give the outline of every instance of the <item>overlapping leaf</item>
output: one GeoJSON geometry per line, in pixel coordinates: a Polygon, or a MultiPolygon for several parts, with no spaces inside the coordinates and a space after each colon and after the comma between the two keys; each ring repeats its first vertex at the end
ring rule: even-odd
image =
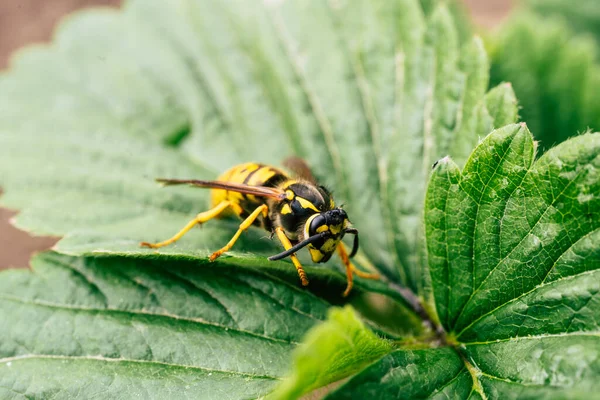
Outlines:
{"type": "MultiPolygon", "coordinates": [[[[598,266],[594,239],[600,226],[600,216],[595,211],[600,205],[599,188],[600,137],[596,134],[581,135],[550,151],[533,164],[534,144],[526,126],[513,125],[502,129],[489,136],[474,152],[462,172],[448,159],[442,160],[433,177],[429,190],[426,216],[432,276],[440,318],[448,331],[456,332],[459,338],[470,335],[473,321],[489,316],[508,302],[527,295],[531,291],[543,291],[545,285],[560,286],[567,277],[576,278],[583,273],[583,279],[598,266]],[[590,253],[574,263],[572,253],[578,254],[582,251],[590,253]]],[[[586,286],[576,283],[580,290],[586,286]]]]}
{"type": "Polygon", "coordinates": [[[482,398],[587,398],[598,390],[600,335],[600,280],[598,274],[600,263],[600,219],[595,211],[600,205],[600,134],[588,134],[572,139],[553,149],[534,162],[535,144],[525,124],[508,126],[492,133],[478,145],[462,170],[449,158],[442,159],[434,170],[429,184],[425,213],[429,263],[436,308],[445,332],[419,343],[398,343],[399,347],[352,378],[327,398],[482,398]],[[435,348],[441,343],[451,347],[435,348]]]}
{"type": "Polygon", "coordinates": [[[272,399],[285,399],[298,398],[303,394],[345,377],[380,358],[392,350],[392,343],[378,337],[361,322],[351,308],[347,307],[343,309],[332,309],[329,313],[328,320],[312,329],[305,338],[302,344],[294,353],[294,363],[292,375],[276,389],[270,397],[272,399]]]}
{"type": "Polygon", "coordinates": [[[596,387],[597,359],[584,356],[600,349],[598,318],[600,281],[598,277],[600,217],[596,211],[600,205],[600,134],[586,134],[570,140],[551,150],[534,163],[535,145],[525,125],[511,125],[493,133],[476,148],[462,172],[450,159],[443,159],[434,172],[427,195],[426,216],[429,258],[437,309],[452,342],[461,343],[465,358],[472,363],[477,376],[484,376],[483,389],[486,393],[503,392],[506,388],[495,388],[495,383],[536,387],[544,385],[590,391],[596,387]],[[575,365],[579,365],[589,373],[577,373],[575,365]]]}

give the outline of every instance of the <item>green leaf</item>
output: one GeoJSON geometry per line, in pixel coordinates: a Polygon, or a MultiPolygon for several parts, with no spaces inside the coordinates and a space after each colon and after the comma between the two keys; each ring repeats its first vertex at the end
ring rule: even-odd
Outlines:
{"type": "Polygon", "coordinates": [[[600,11],[598,4],[595,0],[578,0],[576,4],[567,0],[521,0],[521,3],[537,13],[544,16],[559,17],[568,22],[570,28],[578,33],[591,34],[600,43],[600,11]]]}
{"type": "Polygon", "coordinates": [[[523,396],[551,394],[550,388],[576,389],[582,393],[591,393],[597,390],[598,361],[594,355],[600,347],[599,316],[600,218],[596,211],[600,205],[600,134],[584,134],[550,150],[534,163],[535,145],[526,125],[511,125],[494,132],[478,145],[462,171],[448,158],[441,160],[432,175],[427,196],[425,213],[430,268],[437,309],[441,321],[448,334],[448,342],[456,346],[482,392],[493,398],[518,393],[523,396]]]}
{"type": "Polygon", "coordinates": [[[583,346],[583,340],[569,338],[561,343],[552,343],[544,340],[506,347],[496,344],[484,346],[475,351],[469,346],[475,360],[490,367],[484,373],[450,348],[422,350],[398,350],[384,357],[328,396],[328,400],[363,398],[381,399],[400,398],[429,398],[439,400],[450,398],[463,399],[520,399],[524,398],[571,399],[593,398],[599,389],[594,380],[600,365],[595,356],[598,349],[597,345],[583,346]],[[564,385],[572,388],[565,390],[564,385]]]}
{"type": "Polygon", "coordinates": [[[457,23],[457,27],[461,43],[464,43],[470,41],[473,35],[474,28],[470,17],[468,8],[462,1],[448,0],[420,0],[421,5],[426,15],[432,12],[441,4],[445,4],[448,9],[457,23]]]}
{"type": "Polygon", "coordinates": [[[447,398],[466,398],[470,392],[472,383],[467,371],[459,356],[451,349],[412,350],[397,350],[383,358],[352,379],[338,390],[329,395],[326,399],[350,399],[359,398],[380,399],[403,398],[444,398],[444,394],[447,398]]]}
{"type": "MultiPolygon", "coordinates": [[[[491,83],[495,85],[505,81],[511,82],[522,107],[520,111],[521,116],[541,143],[540,147],[544,151],[572,136],[589,129],[600,130],[600,103],[598,95],[600,91],[600,65],[598,65],[598,46],[588,37],[575,35],[564,22],[553,18],[542,18],[534,14],[522,13],[512,19],[500,32],[497,36],[490,39],[492,50],[491,83]]],[[[582,10],[586,8],[580,4],[585,1],[571,7],[572,2],[568,2],[570,10],[582,10]]]]}
{"type": "Polygon", "coordinates": [[[485,97],[485,107],[493,120],[492,125],[495,127],[502,127],[510,124],[517,120],[518,120],[518,112],[517,99],[510,83],[506,83],[497,86],[488,92],[485,97]]]}
{"type": "Polygon", "coordinates": [[[526,125],[508,125],[491,133],[475,149],[462,170],[448,157],[438,162],[431,176],[426,198],[425,221],[431,282],[439,319],[444,329],[434,338],[421,337],[420,345],[431,348],[400,348],[372,364],[329,395],[329,399],[366,398],[384,399],[391,398],[591,398],[599,391],[600,308],[600,217],[596,211],[600,206],[600,134],[586,134],[569,140],[547,152],[536,161],[534,141],[526,125]]]}
{"type": "Polygon", "coordinates": [[[274,399],[284,399],[297,398],[307,392],[343,378],[355,372],[391,351],[392,347],[390,343],[379,338],[367,328],[358,318],[352,308],[348,307],[342,309],[330,309],[327,321],[313,328],[305,338],[301,346],[294,351],[294,365],[292,373],[272,395],[274,399]]]}
{"type": "Polygon", "coordinates": [[[534,145],[530,134],[524,126],[510,126],[491,135],[476,149],[462,172],[456,193],[449,193],[448,202],[459,202],[464,213],[471,216],[472,221],[464,222],[447,215],[447,232],[452,232],[448,240],[450,269],[461,273],[456,279],[464,281],[462,285],[454,284],[451,297],[448,328],[459,332],[472,320],[545,283],[560,282],[561,278],[575,275],[594,268],[594,257],[588,257],[576,265],[569,265],[566,272],[556,267],[562,255],[576,248],[600,227],[600,218],[593,210],[600,205],[600,199],[595,195],[600,187],[598,164],[600,148],[600,136],[596,134],[582,135],[553,149],[532,165],[534,145]]]}
{"type": "Polygon", "coordinates": [[[231,398],[249,398],[266,394],[280,379],[287,368],[290,352],[310,327],[325,319],[328,303],[261,270],[222,265],[217,269],[193,262],[155,262],[109,258],[75,258],[47,253],[33,259],[33,271],[11,270],[2,273],[0,284],[0,333],[3,339],[0,348],[0,392],[3,396],[45,397],[142,396],[148,398],[163,398],[170,395],[212,399],[227,395],[231,398]]]}
{"type": "MultiPolygon", "coordinates": [[[[253,398],[268,394],[290,369],[290,358],[299,343],[290,379],[281,384],[280,398],[292,397],[355,373],[331,398],[437,397],[442,398],[585,397],[599,390],[598,269],[600,262],[599,134],[585,134],[562,144],[534,162],[536,146],[525,125],[502,126],[517,121],[517,102],[511,85],[502,83],[489,91],[489,61],[480,38],[463,39],[460,24],[444,1],[429,1],[425,11],[418,0],[347,0],[310,3],[299,0],[252,2],[244,0],[175,0],[171,2],[132,0],[120,11],[95,10],[74,16],[62,24],[51,46],[24,49],[0,78],[0,175],[4,205],[21,210],[16,225],[32,232],[64,236],[55,250],[75,256],[96,255],[97,259],[45,254],[35,260],[35,273],[11,270],[0,279],[0,314],[7,323],[0,327],[0,393],[6,396],[73,397],[81,396],[253,398]],[[358,307],[376,294],[394,306],[381,325],[361,322],[351,310],[335,311],[323,324],[329,304],[343,304],[344,276],[330,269],[307,266],[311,291],[300,288],[290,262],[267,263],[264,257],[278,250],[265,231],[251,229],[228,255],[210,265],[206,256],[229,240],[239,221],[212,221],[170,247],[156,251],[139,248],[138,242],[165,239],[208,206],[209,192],[187,188],[158,189],[154,177],[212,179],[230,166],[251,160],[277,165],[290,154],[306,158],[322,182],[332,188],[361,232],[360,264],[380,270],[386,277],[379,283],[358,279],[351,302],[358,307]],[[368,328],[383,336],[407,335],[391,345],[368,328]]],[[[555,63],[545,39],[562,38],[563,32],[553,27],[549,36],[533,40],[540,48],[523,54],[567,76],[564,80],[530,75],[549,104],[538,119],[546,148],[562,137],[597,115],[595,64],[586,41],[560,52],[555,63]],[[564,93],[569,102],[552,103],[564,93]]],[[[539,34],[529,29],[505,41],[523,43],[539,34]]],[[[510,66],[511,56],[497,47],[493,57],[510,66]]]]}
{"type": "MultiPolygon", "coordinates": [[[[0,182],[5,192],[1,204],[21,211],[15,225],[34,233],[64,236],[55,249],[68,254],[115,254],[153,258],[154,251],[139,248],[138,242],[166,239],[208,206],[208,191],[185,188],[161,189],[152,182],[155,177],[215,179],[221,171],[241,162],[256,161],[278,165],[291,154],[305,158],[323,183],[331,187],[361,232],[366,260],[394,281],[427,293],[420,220],[426,180],[431,164],[454,148],[456,160],[465,159],[478,138],[490,131],[505,112],[500,109],[487,110],[488,61],[479,39],[466,41],[464,51],[451,13],[442,2],[424,13],[418,0],[341,2],[321,2],[309,7],[302,1],[267,1],[257,6],[242,0],[212,1],[177,0],[170,2],[131,0],[122,11],[97,10],[76,14],[61,25],[51,46],[30,48],[20,52],[0,79],[0,182]]],[[[157,251],[165,257],[201,259],[227,242],[238,222],[221,221],[205,224],[171,247],[157,251]]],[[[230,257],[245,257],[244,251],[262,257],[279,249],[255,229],[237,244],[230,257]]]]}

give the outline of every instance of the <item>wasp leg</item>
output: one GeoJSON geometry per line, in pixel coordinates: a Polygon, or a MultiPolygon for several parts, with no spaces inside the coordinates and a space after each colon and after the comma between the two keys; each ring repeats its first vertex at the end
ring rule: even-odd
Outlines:
{"type": "Polygon", "coordinates": [[[376,273],[367,273],[360,270],[352,264],[348,255],[348,252],[344,244],[340,242],[337,247],[338,253],[342,261],[346,268],[347,281],[347,285],[346,289],[343,294],[344,298],[348,296],[353,286],[353,274],[366,279],[379,279],[380,275],[376,273]]]}
{"type": "MultiPolygon", "coordinates": [[[[295,254],[290,256],[293,263],[296,268],[302,284],[304,286],[308,286],[309,282],[307,278],[306,274],[303,268],[295,254]]],[[[286,250],[291,249],[292,245],[290,241],[281,227],[276,227],[275,231],[280,241],[286,250]]]]}
{"type": "Polygon", "coordinates": [[[263,204],[254,210],[240,225],[239,229],[235,234],[225,246],[219,250],[213,253],[209,258],[210,261],[214,261],[224,253],[230,250],[243,232],[248,229],[262,213],[265,218],[268,214],[268,206],[263,204]]]}
{"type": "Polygon", "coordinates": [[[223,201],[215,207],[207,211],[200,213],[182,229],[176,234],[171,238],[161,242],[155,243],[141,242],[140,245],[144,247],[154,248],[158,248],[166,246],[175,242],[183,236],[197,224],[201,224],[206,222],[216,217],[220,214],[226,209],[233,204],[229,201],[223,201]]]}

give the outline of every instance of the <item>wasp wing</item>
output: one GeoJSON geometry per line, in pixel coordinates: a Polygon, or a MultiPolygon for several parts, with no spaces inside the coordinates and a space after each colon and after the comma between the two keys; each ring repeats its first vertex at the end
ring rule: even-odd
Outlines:
{"type": "Polygon", "coordinates": [[[217,181],[190,180],[176,179],[169,179],[159,178],[155,180],[165,186],[177,185],[181,185],[185,184],[196,187],[219,189],[257,196],[266,197],[280,200],[286,197],[285,191],[277,188],[262,186],[253,186],[241,184],[217,181]]]}
{"type": "Polygon", "coordinates": [[[292,156],[284,160],[282,165],[288,170],[293,173],[295,177],[300,178],[315,184],[318,183],[306,161],[298,157],[292,156]]]}

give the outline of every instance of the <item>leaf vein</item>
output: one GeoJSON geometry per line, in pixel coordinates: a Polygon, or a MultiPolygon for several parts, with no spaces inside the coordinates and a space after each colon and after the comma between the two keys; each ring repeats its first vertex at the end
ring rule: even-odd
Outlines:
{"type": "Polygon", "coordinates": [[[0,300],[10,301],[30,305],[49,308],[76,311],[107,313],[118,313],[152,317],[166,318],[181,321],[199,324],[199,325],[210,326],[240,333],[266,340],[296,345],[301,343],[298,342],[262,335],[258,333],[245,330],[238,328],[234,328],[213,322],[198,318],[184,317],[166,313],[154,313],[138,310],[125,310],[108,307],[104,309],[99,308],[61,304],[44,301],[23,299],[15,296],[0,294],[0,300]]]}
{"type": "Polygon", "coordinates": [[[23,355],[0,358],[0,363],[15,362],[26,360],[45,359],[67,360],[74,361],[86,360],[119,363],[123,362],[128,363],[132,363],[153,365],[186,369],[189,369],[212,373],[220,373],[224,374],[242,376],[250,378],[276,380],[280,380],[283,378],[267,375],[260,375],[243,372],[222,370],[197,366],[176,364],[152,360],[140,360],[121,358],[111,358],[100,356],[73,356],[55,355],[33,354],[26,354],[28,355],[23,355]]]}
{"type": "Polygon", "coordinates": [[[559,278],[555,280],[548,283],[543,283],[535,287],[529,291],[522,294],[498,306],[492,310],[484,314],[477,318],[468,325],[457,334],[457,338],[460,336],[477,322],[489,315],[493,314],[498,310],[511,304],[539,289],[543,287],[548,286],[567,280],[574,279],[580,276],[593,274],[597,272],[597,270],[590,271],[584,271],[580,273],[559,278]]]}
{"type": "Polygon", "coordinates": [[[276,10],[270,13],[271,19],[284,53],[288,60],[310,105],[311,109],[316,120],[324,137],[326,146],[330,155],[336,173],[337,181],[346,197],[348,199],[349,191],[346,181],[341,159],[341,155],[336,143],[334,132],[330,122],[326,115],[322,105],[318,98],[316,93],[310,85],[299,60],[293,49],[293,42],[282,18],[276,10]]]}
{"type": "MultiPolygon", "coordinates": [[[[459,314],[456,319],[458,321],[462,315],[467,306],[472,300],[475,295],[481,290],[481,288],[492,274],[503,262],[509,258],[512,254],[531,233],[535,229],[542,219],[554,204],[558,197],[562,196],[567,190],[577,179],[580,175],[586,168],[581,168],[581,170],[577,172],[576,176],[566,185],[558,196],[554,197],[552,201],[540,215],[534,224],[530,228],[528,231],[520,240],[510,251],[507,255],[500,260],[490,271],[477,288],[471,295],[459,314]]],[[[530,169],[527,174],[528,174],[532,171],[530,169]]]]}

